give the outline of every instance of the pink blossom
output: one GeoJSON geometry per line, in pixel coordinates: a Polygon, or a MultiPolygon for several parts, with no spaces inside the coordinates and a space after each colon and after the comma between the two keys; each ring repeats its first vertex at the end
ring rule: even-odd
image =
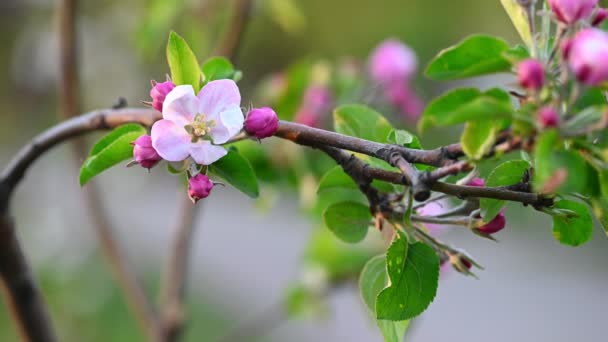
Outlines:
{"type": "Polygon", "coordinates": [[[550,106],[546,106],[539,109],[538,113],[537,120],[540,126],[544,128],[550,128],[557,127],[559,124],[560,118],[558,113],[555,108],[550,106]]]}
{"type": "Polygon", "coordinates": [[[248,133],[260,139],[272,136],[276,132],[278,128],[278,118],[276,113],[271,108],[267,107],[260,108],[254,108],[249,112],[245,121],[245,128],[248,133]]]}
{"type": "Polygon", "coordinates": [[[416,94],[407,83],[401,82],[396,82],[384,85],[385,89],[385,95],[390,103],[401,111],[407,121],[414,122],[418,119],[423,109],[423,104],[416,94]]]}
{"type": "Polygon", "coordinates": [[[239,90],[235,82],[231,80],[218,80],[207,83],[196,96],[191,85],[181,85],[174,88],[166,97],[163,107],[163,119],[154,124],[151,131],[152,145],[163,159],[173,162],[183,161],[191,156],[198,164],[208,165],[223,157],[228,152],[222,147],[216,145],[225,143],[243,128],[244,117],[240,107],[241,98],[239,90]]]}
{"type": "Polygon", "coordinates": [[[396,82],[406,82],[413,77],[417,69],[418,64],[416,55],[411,48],[396,39],[387,39],[377,46],[369,58],[369,72],[373,81],[382,84],[386,84],[396,82]]]}
{"type": "MultiPolygon", "coordinates": [[[[431,202],[416,210],[417,214],[423,216],[436,216],[447,211],[449,208],[448,202],[439,200],[431,202]]],[[[445,227],[445,225],[426,223],[424,225],[429,231],[430,235],[436,236],[440,234],[445,227]]]]}
{"type": "Polygon", "coordinates": [[[174,82],[169,81],[158,83],[156,81],[152,81],[152,88],[150,92],[150,96],[152,99],[152,107],[161,112],[163,108],[163,104],[168,93],[175,88],[174,82]]]}
{"type": "Polygon", "coordinates": [[[153,147],[151,137],[148,135],[142,135],[133,142],[134,147],[133,150],[133,156],[135,161],[143,167],[149,169],[155,166],[162,159],[153,147]]]}
{"type": "Polygon", "coordinates": [[[303,96],[301,105],[295,116],[294,121],[303,124],[313,127],[319,127],[324,116],[324,115],[328,113],[331,107],[333,100],[330,90],[325,85],[311,85],[306,90],[303,96]]]}
{"type": "Polygon", "coordinates": [[[582,19],[588,18],[597,4],[599,0],[548,0],[549,6],[559,21],[566,24],[572,24],[582,19]]]}
{"type": "Polygon", "coordinates": [[[213,182],[204,174],[197,174],[197,175],[189,179],[188,184],[188,194],[191,200],[195,203],[199,200],[208,197],[211,191],[214,186],[213,182]]]}
{"type": "Polygon", "coordinates": [[[582,30],[574,37],[568,52],[568,61],[571,68],[579,81],[587,85],[596,86],[607,80],[608,80],[608,34],[598,29],[591,28],[582,30]]]}
{"type": "Polygon", "coordinates": [[[518,64],[517,69],[518,80],[520,85],[524,88],[531,90],[536,91],[540,90],[543,86],[545,81],[545,73],[543,65],[541,62],[535,59],[526,59],[518,64]]]}

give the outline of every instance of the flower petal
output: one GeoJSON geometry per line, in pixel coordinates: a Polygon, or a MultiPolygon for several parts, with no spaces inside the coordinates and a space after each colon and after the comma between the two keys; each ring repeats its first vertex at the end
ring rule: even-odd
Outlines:
{"type": "Polygon", "coordinates": [[[224,111],[220,112],[219,119],[216,119],[216,125],[211,129],[210,134],[215,144],[223,144],[243,129],[244,116],[240,107],[234,104],[229,106],[224,111]]]}
{"type": "Polygon", "coordinates": [[[195,115],[198,114],[198,100],[191,85],[179,85],[169,92],[166,97],[163,104],[163,117],[164,119],[173,121],[180,126],[184,126],[192,122],[195,115]]]}
{"type": "Polygon", "coordinates": [[[178,126],[177,124],[170,120],[158,120],[151,128],[152,145],[160,156],[167,161],[176,162],[184,160],[188,157],[191,143],[191,138],[183,127],[178,126]]]}
{"type": "Polygon", "coordinates": [[[202,141],[197,143],[190,145],[190,154],[195,161],[199,164],[205,165],[209,165],[213,163],[221,158],[227,154],[227,150],[221,146],[217,146],[213,145],[208,141],[202,141]]]}
{"type": "Polygon", "coordinates": [[[240,106],[241,98],[238,87],[235,82],[231,80],[224,79],[222,80],[211,81],[202,88],[198,95],[199,102],[198,113],[202,113],[207,115],[210,120],[219,120],[219,114],[228,107],[232,105],[240,106]]]}

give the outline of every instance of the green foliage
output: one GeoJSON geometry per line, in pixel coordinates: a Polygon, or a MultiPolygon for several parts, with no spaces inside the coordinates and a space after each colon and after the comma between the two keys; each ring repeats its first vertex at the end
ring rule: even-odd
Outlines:
{"type": "MultiPolygon", "coordinates": [[[[361,297],[371,313],[375,313],[376,299],[378,295],[388,284],[388,280],[386,272],[386,259],[384,255],[379,255],[369,260],[361,272],[359,279],[359,285],[361,297]]],[[[376,320],[377,324],[381,331],[386,342],[398,342],[403,341],[404,336],[409,324],[409,320],[400,321],[376,320]]]]}
{"type": "Polygon", "coordinates": [[[421,132],[428,128],[435,126],[446,126],[453,125],[475,120],[493,120],[510,118],[514,112],[509,95],[505,91],[495,88],[482,92],[475,88],[460,88],[448,92],[433,100],[426,108],[418,124],[419,129],[421,132]]]}
{"type": "Polygon", "coordinates": [[[230,61],[224,57],[216,56],[208,59],[204,62],[201,68],[204,76],[204,82],[205,84],[211,81],[222,79],[230,79],[238,81],[241,76],[240,72],[236,70],[230,61]]]}
{"type": "Polygon", "coordinates": [[[535,170],[533,182],[534,189],[539,192],[558,192],[565,193],[569,192],[580,193],[585,193],[589,190],[592,183],[591,177],[594,171],[590,167],[580,155],[579,153],[573,150],[566,150],[564,144],[556,130],[549,130],[539,135],[536,142],[534,154],[535,160],[535,170]]]}
{"type": "Polygon", "coordinates": [[[425,71],[425,75],[434,80],[451,80],[502,72],[510,71],[511,63],[502,55],[510,48],[504,40],[485,35],[471,35],[456,45],[442,51],[430,62],[425,71]]]}
{"type": "Polygon", "coordinates": [[[334,128],[336,132],[368,140],[385,143],[389,134],[393,129],[392,125],[379,113],[368,107],[361,105],[343,105],[334,110],[334,128]]]}
{"type": "Polygon", "coordinates": [[[418,149],[422,149],[422,147],[419,138],[415,135],[405,130],[396,130],[391,131],[387,137],[386,141],[391,144],[395,144],[411,148],[418,149]]]}
{"type": "Polygon", "coordinates": [[[407,239],[403,233],[399,232],[399,238],[395,239],[387,251],[387,270],[391,285],[379,293],[376,303],[376,314],[378,319],[384,319],[394,321],[401,321],[413,318],[423,312],[433,300],[437,291],[439,272],[439,259],[434,250],[429,246],[419,242],[409,245],[407,239]]]}
{"type": "Polygon", "coordinates": [[[342,167],[338,165],[328,171],[321,179],[318,186],[317,193],[320,193],[326,190],[330,190],[333,188],[346,188],[357,189],[357,186],[350,176],[349,176],[343,171],[342,167]]]}
{"type": "Polygon", "coordinates": [[[357,243],[364,239],[367,233],[372,217],[368,206],[354,202],[342,202],[331,205],[327,208],[323,215],[325,224],[337,237],[346,242],[351,243],[357,243]]]}
{"type": "Polygon", "coordinates": [[[253,198],[259,197],[259,190],[256,175],[248,160],[243,157],[234,147],[233,147],[228,150],[228,154],[209,166],[209,171],[213,174],[218,176],[231,185],[245,194],[253,198]]]}
{"type": "Polygon", "coordinates": [[[491,120],[474,120],[466,123],[460,140],[463,150],[467,156],[473,160],[480,160],[490,151],[494,144],[501,125],[495,121],[491,120]]]}
{"type": "MultiPolygon", "coordinates": [[[[529,162],[522,160],[512,160],[501,164],[494,169],[486,179],[486,186],[491,187],[507,186],[516,184],[522,181],[525,174],[531,166],[529,162]]],[[[481,212],[484,222],[489,222],[498,214],[506,202],[501,200],[482,198],[480,201],[480,206],[481,212]]]]}
{"type": "Polygon", "coordinates": [[[168,63],[170,68],[172,81],[177,85],[182,85],[187,84],[192,85],[195,91],[199,91],[201,84],[201,70],[195,55],[183,38],[173,31],[170,34],[166,51],[168,63]]]}
{"type": "Polygon", "coordinates": [[[514,26],[518,32],[522,40],[527,46],[531,46],[532,42],[532,39],[529,22],[526,14],[522,6],[518,2],[517,0],[501,0],[502,5],[509,16],[514,26]]]}
{"type": "Polygon", "coordinates": [[[103,171],[133,156],[133,146],[130,144],[142,135],[146,134],[145,128],[136,124],[127,124],[118,127],[98,141],[93,147],[89,155],[81,167],[80,172],[79,181],[81,186],[85,184],[91,179],[103,171]]]}
{"type": "Polygon", "coordinates": [[[601,198],[596,198],[591,200],[592,205],[594,214],[602,226],[607,236],[608,236],[608,198],[603,197],[601,198]]]}
{"type": "Polygon", "coordinates": [[[554,208],[569,211],[562,214],[557,214],[553,215],[553,234],[555,238],[563,244],[575,247],[587,242],[592,237],[592,219],[588,209],[585,205],[577,202],[566,200],[562,200],[555,203],[554,208]]]}

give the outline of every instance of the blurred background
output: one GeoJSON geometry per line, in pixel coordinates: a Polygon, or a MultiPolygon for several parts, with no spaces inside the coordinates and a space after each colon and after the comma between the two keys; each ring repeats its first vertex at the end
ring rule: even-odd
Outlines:
{"type": "MultiPolygon", "coordinates": [[[[485,267],[478,280],[450,271],[443,273],[437,296],[429,310],[413,323],[407,341],[604,341],[608,276],[608,241],[598,226],[590,243],[575,249],[559,245],[551,236],[550,218],[513,204],[507,210],[508,228],[497,235],[498,245],[456,228],[443,231],[441,239],[466,250],[485,267]]],[[[331,0],[261,0],[256,3],[235,64],[244,74],[242,85],[243,103],[261,106],[258,86],[267,74],[282,72],[295,62],[310,59],[333,62],[348,57],[362,64],[375,46],[384,39],[395,36],[416,50],[421,66],[440,50],[475,32],[500,36],[515,44],[518,39],[498,0],[331,0]]],[[[216,341],[243,323],[255,319],[284,299],[288,289],[303,277],[300,268],[312,233],[318,230],[318,219],[307,215],[295,186],[263,187],[261,199],[251,200],[230,187],[217,188],[209,199],[200,203],[187,288],[188,317],[185,341],[216,341]]],[[[64,145],[44,155],[30,171],[15,195],[12,207],[23,245],[33,265],[62,341],[138,341],[144,339],[100,256],[95,235],[85,211],[70,148],[64,145]]],[[[122,96],[134,107],[148,98],[150,79],[163,80],[167,71],[164,49],[170,28],[185,36],[201,60],[209,55],[225,30],[230,14],[229,1],[182,0],[174,1],[147,0],[109,1],[81,1],[77,20],[83,109],[110,108],[122,96]]],[[[0,80],[0,165],[5,165],[22,144],[58,120],[57,100],[58,52],[54,0],[1,0],[0,5],[0,80]]],[[[176,179],[157,167],[150,174],[140,168],[127,170],[118,166],[98,178],[115,233],[131,265],[152,296],[158,291],[160,272],[167,256],[179,196],[186,196],[176,179]]],[[[330,292],[323,315],[267,323],[275,328],[261,334],[254,332],[246,340],[273,341],[380,341],[382,337],[359,298],[356,282],[350,282],[330,292]]],[[[413,85],[424,102],[458,83],[430,83],[419,74],[413,85]]],[[[421,137],[426,148],[457,140],[458,130],[435,130],[421,137]]],[[[0,341],[18,340],[4,302],[0,302],[0,341]]],[[[474,79],[470,83],[484,87],[513,82],[506,77],[474,79]]],[[[300,189],[315,192],[300,183],[300,189]]],[[[395,125],[406,125],[393,117],[395,125]]]]}

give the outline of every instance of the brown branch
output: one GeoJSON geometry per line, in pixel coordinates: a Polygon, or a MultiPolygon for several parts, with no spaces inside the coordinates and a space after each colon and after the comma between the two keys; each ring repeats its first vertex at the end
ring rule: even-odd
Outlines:
{"type": "Polygon", "coordinates": [[[190,200],[182,191],[178,191],[178,206],[177,221],[173,230],[174,234],[174,240],[169,250],[170,254],[167,264],[165,268],[165,273],[162,279],[160,301],[162,310],[163,338],[164,341],[175,341],[179,339],[183,329],[185,315],[183,301],[185,294],[186,277],[188,273],[188,264],[190,252],[192,246],[194,230],[194,222],[197,211],[194,204],[190,200]]]}
{"type": "MultiPolygon", "coordinates": [[[[137,321],[150,340],[157,339],[159,329],[155,309],[153,305],[136,275],[129,267],[124,254],[114,236],[112,226],[105,211],[96,181],[92,181],[84,189],[83,195],[86,208],[99,242],[102,256],[107,263],[127,302],[137,321]]],[[[57,10],[59,26],[60,62],[60,76],[58,85],[60,108],[60,114],[65,119],[78,115],[80,94],[78,48],[76,30],[76,20],[78,0],[60,0],[57,10]]],[[[77,139],[72,145],[74,156],[75,169],[79,168],[80,160],[86,156],[86,142],[82,139],[77,139]]]]}
{"type": "Polygon", "coordinates": [[[11,310],[12,315],[17,325],[22,341],[36,341],[49,342],[57,340],[52,325],[44,300],[36,283],[23,251],[18,240],[13,222],[7,212],[0,213],[0,275],[2,279],[3,293],[11,310]]]}

